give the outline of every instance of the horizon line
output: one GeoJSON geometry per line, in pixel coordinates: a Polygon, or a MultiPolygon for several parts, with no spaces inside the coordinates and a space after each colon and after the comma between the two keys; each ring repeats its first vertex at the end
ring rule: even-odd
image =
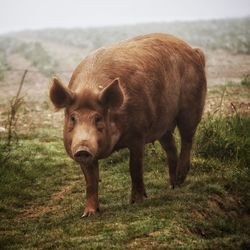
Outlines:
{"type": "Polygon", "coordinates": [[[170,23],[168,24],[175,23],[188,23],[201,22],[218,21],[233,20],[246,19],[250,18],[250,14],[245,16],[230,17],[214,18],[206,18],[202,19],[202,18],[182,20],[168,20],[146,21],[142,21],[131,23],[125,23],[113,24],[95,25],[79,26],[59,27],[61,26],[47,27],[33,28],[13,29],[14,30],[0,32],[0,36],[8,35],[10,34],[24,32],[28,32],[37,31],[61,29],[62,30],[70,30],[77,29],[86,30],[90,29],[107,28],[127,27],[148,24],[155,24],[170,23]]]}

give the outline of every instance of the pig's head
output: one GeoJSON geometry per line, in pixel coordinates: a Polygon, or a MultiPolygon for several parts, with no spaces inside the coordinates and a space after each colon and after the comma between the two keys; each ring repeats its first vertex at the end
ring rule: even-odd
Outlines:
{"type": "Polygon", "coordinates": [[[123,92],[118,79],[116,79],[107,86],[99,91],[91,89],[92,88],[73,91],[63,85],[59,79],[53,78],[50,90],[50,98],[57,111],[65,107],[64,139],[64,144],[67,152],[71,158],[80,163],[87,164],[104,157],[108,156],[112,150],[119,137],[119,132],[114,121],[114,112],[122,105],[124,98],[123,92]]]}

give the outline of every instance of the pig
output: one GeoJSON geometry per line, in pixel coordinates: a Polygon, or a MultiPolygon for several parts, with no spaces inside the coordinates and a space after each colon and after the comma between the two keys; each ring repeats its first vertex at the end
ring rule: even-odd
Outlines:
{"type": "Polygon", "coordinates": [[[107,157],[117,150],[128,147],[130,154],[129,168],[132,182],[130,203],[142,202],[147,197],[143,179],[143,166],[144,148],[146,144],[158,140],[167,155],[170,181],[170,185],[174,187],[183,183],[190,168],[190,153],[195,132],[202,116],[206,93],[205,57],[201,49],[192,47],[180,39],[171,35],[158,33],[139,36],[110,46],[101,48],[87,56],[77,67],[74,71],[67,87],[62,82],[59,78],[54,77],[51,84],[49,96],[56,110],[63,109],[65,113],[64,130],[64,146],[69,156],[79,164],[85,177],[86,187],[86,203],[82,218],[96,214],[99,210],[98,192],[99,172],[98,161],[107,157]],[[178,156],[173,133],[177,126],[181,139],[181,150],[178,156]]]}

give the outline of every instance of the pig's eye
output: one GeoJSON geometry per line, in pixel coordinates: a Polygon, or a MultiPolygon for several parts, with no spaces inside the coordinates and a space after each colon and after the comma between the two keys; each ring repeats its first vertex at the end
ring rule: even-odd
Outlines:
{"type": "Polygon", "coordinates": [[[105,126],[103,121],[103,117],[102,116],[98,114],[98,115],[95,116],[94,119],[95,124],[97,129],[99,132],[103,132],[105,126]]]}
{"type": "Polygon", "coordinates": [[[103,117],[100,115],[96,115],[94,119],[95,119],[95,124],[97,124],[103,121],[103,117]]]}
{"type": "Polygon", "coordinates": [[[73,124],[74,123],[76,122],[76,118],[74,114],[71,114],[70,116],[70,120],[73,124]]]}

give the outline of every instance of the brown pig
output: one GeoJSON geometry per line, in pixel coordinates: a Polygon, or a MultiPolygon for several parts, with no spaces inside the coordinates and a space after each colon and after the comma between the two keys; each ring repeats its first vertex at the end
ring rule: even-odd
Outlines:
{"type": "Polygon", "coordinates": [[[133,38],[111,46],[98,49],[83,60],[75,70],[67,87],[65,87],[59,79],[53,78],[50,90],[50,99],[57,110],[65,108],[64,143],[66,150],[70,157],[80,164],[86,180],[86,204],[83,216],[89,216],[99,211],[98,190],[99,173],[98,160],[108,157],[111,153],[122,148],[128,148],[130,152],[130,161],[129,166],[132,182],[131,203],[143,201],[146,194],[143,179],[143,157],[145,144],[159,140],[167,155],[171,186],[180,185],[185,179],[190,167],[190,153],[193,139],[197,126],[201,119],[206,93],[205,59],[202,51],[191,47],[183,41],[173,36],[164,34],[150,34],[133,38]],[[177,125],[181,138],[181,151],[178,157],[173,132],[177,125]]]}

